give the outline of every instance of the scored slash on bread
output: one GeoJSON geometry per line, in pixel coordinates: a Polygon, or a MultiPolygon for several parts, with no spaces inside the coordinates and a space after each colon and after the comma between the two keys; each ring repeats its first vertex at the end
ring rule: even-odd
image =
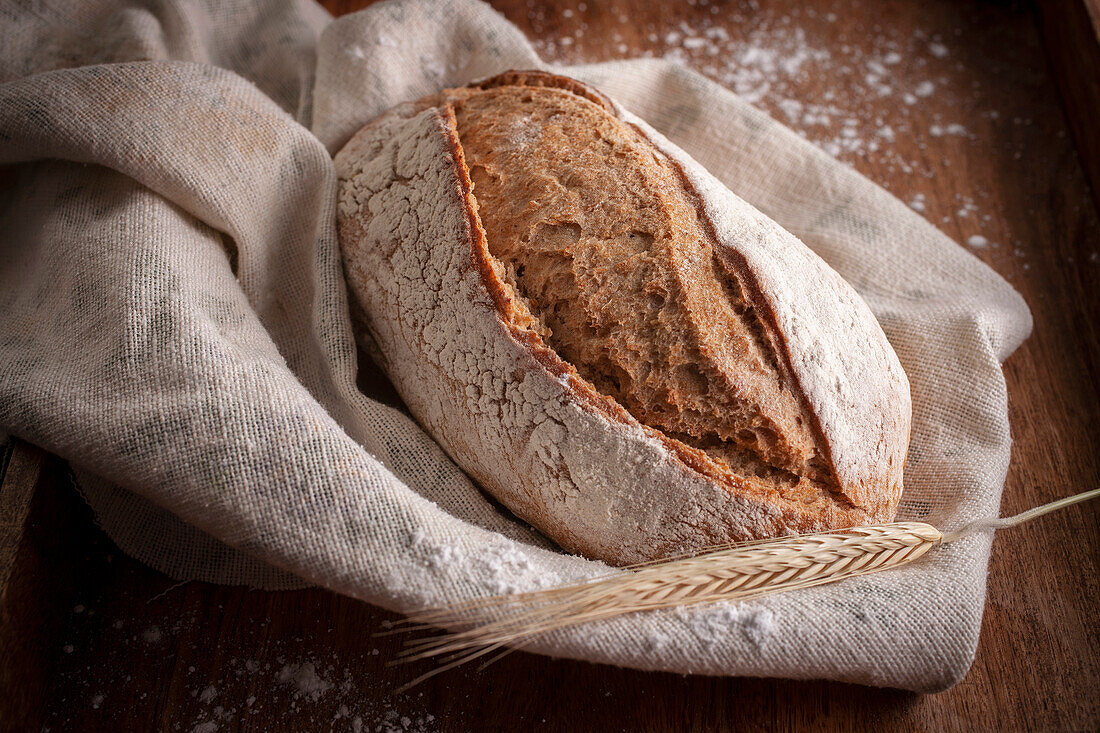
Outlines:
{"type": "Polygon", "coordinates": [[[738,198],[657,133],[582,82],[542,72],[513,72],[396,107],[361,129],[335,158],[340,184],[338,224],[346,275],[379,360],[414,416],[464,470],[504,504],[568,550],[615,564],[634,563],[722,543],[891,520],[900,497],[911,412],[908,381],[874,317],[853,289],[804,245],[738,198]]]}

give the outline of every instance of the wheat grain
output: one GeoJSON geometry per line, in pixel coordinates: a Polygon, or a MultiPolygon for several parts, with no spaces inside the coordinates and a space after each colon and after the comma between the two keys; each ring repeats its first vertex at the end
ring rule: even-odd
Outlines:
{"type": "Polygon", "coordinates": [[[856,528],[832,533],[794,537],[746,546],[728,547],[587,582],[540,591],[489,598],[411,615],[409,621],[430,626],[457,626],[474,624],[472,628],[411,643],[402,656],[411,659],[512,643],[534,635],[577,624],[633,612],[722,601],[743,600],[798,587],[806,587],[905,564],[923,555],[941,539],[941,533],[930,525],[914,522],[856,528]]]}
{"type": "Polygon", "coordinates": [[[938,545],[980,532],[1014,526],[1054,510],[1100,496],[1100,488],[1045,505],[1012,517],[984,520],[946,534],[926,523],[908,522],[860,527],[834,532],[715,547],[698,554],[644,564],[583,582],[539,591],[483,598],[411,614],[401,631],[438,627],[460,629],[440,636],[409,641],[396,662],[446,656],[443,665],[407,684],[404,690],[433,675],[506,647],[518,648],[536,636],[574,625],[650,610],[753,599],[768,594],[834,582],[850,577],[898,568],[921,557],[938,545]]]}

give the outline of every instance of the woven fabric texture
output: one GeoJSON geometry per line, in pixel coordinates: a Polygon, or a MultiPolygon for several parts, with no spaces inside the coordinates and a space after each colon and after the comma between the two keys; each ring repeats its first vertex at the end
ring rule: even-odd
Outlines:
{"type": "MultiPolygon", "coordinates": [[[[67,458],[101,524],[124,551],[177,578],[278,588],[319,585],[399,612],[480,595],[546,587],[607,572],[606,566],[559,552],[535,531],[500,512],[403,411],[362,393],[356,383],[358,360],[335,234],[335,176],[330,156],[364,123],[393,104],[507,69],[546,67],[517,28],[475,0],[395,0],[335,21],[310,2],[45,0],[0,10],[0,159],[12,184],[0,196],[0,429],[67,458]]],[[[1003,280],[898,200],[724,89],[676,65],[647,59],[562,69],[605,91],[680,145],[739,195],[792,231],[850,281],[871,305],[908,373],[914,397],[914,425],[900,519],[923,519],[945,530],[996,514],[1010,453],[1005,384],[1000,365],[1032,328],[1027,306],[1003,280]]],[[[941,689],[961,679],[974,657],[984,602],[990,536],[975,536],[941,548],[907,568],[733,606],[647,613],[562,631],[533,642],[532,651],[640,668],[709,674],[825,678],[921,690],[941,689]]]]}

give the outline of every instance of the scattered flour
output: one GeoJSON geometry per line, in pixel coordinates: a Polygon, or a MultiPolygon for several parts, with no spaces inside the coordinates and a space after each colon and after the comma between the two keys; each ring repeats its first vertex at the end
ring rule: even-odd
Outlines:
{"type": "MultiPolygon", "coordinates": [[[[394,710],[389,710],[384,713],[381,720],[374,728],[375,733],[426,733],[435,727],[431,725],[435,719],[431,714],[414,718],[400,713],[394,710]]],[[[358,730],[353,722],[353,730],[358,730]]]]}
{"type": "Polygon", "coordinates": [[[277,677],[278,681],[292,687],[294,699],[305,696],[316,702],[333,687],[332,683],[318,675],[314,664],[308,662],[298,665],[285,665],[279,672],[277,677]]]}
{"type": "Polygon", "coordinates": [[[742,633],[751,641],[758,646],[763,646],[775,630],[775,620],[773,612],[769,609],[763,609],[749,615],[742,628],[742,633]]]}
{"type": "Polygon", "coordinates": [[[703,644],[710,646],[724,643],[730,631],[735,629],[748,641],[756,647],[763,647],[775,630],[775,614],[768,608],[735,604],[722,604],[714,606],[678,608],[674,612],[703,644]]]}
{"type": "Polygon", "coordinates": [[[971,214],[975,214],[980,211],[977,205],[971,200],[960,197],[956,197],[964,202],[956,212],[956,216],[960,218],[968,218],[971,214]]]}
{"type": "Polygon", "coordinates": [[[945,126],[936,124],[930,126],[929,133],[934,137],[940,137],[946,135],[952,135],[967,136],[968,132],[964,125],[953,123],[945,126]]]}
{"type": "MultiPolygon", "coordinates": [[[[308,642],[302,637],[268,638],[270,618],[251,618],[240,621],[249,634],[269,645],[268,662],[234,656],[216,661],[203,656],[207,650],[191,649],[189,654],[206,662],[201,669],[194,664],[186,667],[186,674],[190,680],[201,674],[202,682],[188,689],[194,718],[176,721],[171,730],[199,733],[236,729],[250,716],[269,714],[274,709],[285,709],[291,728],[299,730],[327,730],[427,732],[439,728],[435,718],[424,709],[416,694],[390,694],[383,700],[364,699],[362,685],[372,683],[369,668],[383,665],[381,648],[364,649],[357,667],[336,667],[343,654],[332,651],[332,662],[322,658],[297,656],[308,642]],[[367,659],[368,670],[355,671],[367,659]]],[[[152,656],[160,651],[154,642],[161,643],[168,634],[181,634],[183,639],[204,623],[197,613],[166,607],[161,618],[145,617],[144,622],[120,619],[102,624],[108,648],[122,648],[152,656]],[[126,630],[145,628],[136,634],[126,630]]],[[[129,675],[103,677],[94,667],[83,665],[78,657],[62,674],[85,691],[85,703],[91,710],[102,711],[108,707],[106,692],[97,692],[94,687],[106,683],[131,686],[138,683],[129,675]]],[[[524,566],[525,557],[516,548],[504,543],[486,562],[507,574],[508,565],[524,566]]],[[[52,713],[43,729],[69,730],[72,723],[52,713]]],[[[80,624],[93,623],[91,610],[80,605],[80,624]]],[[[82,650],[69,643],[60,648],[64,654],[79,654],[82,650]]],[[[137,699],[150,700],[150,693],[142,692],[137,699]]]]}
{"type": "MultiPolygon", "coordinates": [[[[790,16],[778,16],[766,9],[743,15],[735,6],[727,9],[739,30],[734,34],[704,18],[649,34],[647,56],[661,56],[686,63],[760,107],[830,153],[850,162],[859,158],[873,159],[884,170],[931,178],[933,174],[922,161],[905,158],[892,147],[899,138],[934,148],[942,136],[958,136],[971,140],[975,137],[961,124],[944,122],[961,93],[944,78],[952,51],[939,40],[920,34],[902,38],[885,28],[858,45],[812,37],[790,16]],[[931,107],[931,120],[914,121],[931,107]]],[[[324,701],[309,728],[328,729],[333,713],[356,733],[431,730],[435,719],[397,701],[379,709],[363,709],[350,671],[339,671],[316,660],[295,662],[280,658],[274,666],[247,660],[226,668],[228,679],[247,677],[251,689],[264,689],[261,700],[248,694],[238,712],[230,704],[233,686],[211,684],[190,694],[208,706],[191,733],[210,733],[220,726],[215,720],[231,720],[264,708],[269,697],[288,694],[294,703],[324,701]]],[[[750,644],[763,647],[775,630],[775,619],[770,609],[730,605],[716,608],[683,609],[677,614],[703,644],[722,643],[732,627],[750,644]]],[[[512,543],[503,543],[492,552],[478,558],[489,593],[503,593],[556,584],[559,578],[536,578],[525,554],[512,543]]],[[[579,12],[563,12],[562,37],[534,41],[538,52],[549,61],[575,62],[583,59],[585,7],[578,6],[579,12]]],[[[462,546],[443,543],[424,553],[429,567],[442,571],[465,557],[462,546]]],[[[119,634],[119,641],[160,643],[166,630],[172,632],[197,619],[177,621],[172,618],[142,631],[139,637],[119,634]]],[[[957,196],[956,216],[969,222],[988,221],[973,198],[957,196]]],[[[991,109],[983,99],[983,117],[1019,126],[1033,125],[1033,119],[991,109]]],[[[906,194],[910,208],[925,213],[928,203],[925,193],[906,194]]],[[[455,69],[437,60],[427,60],[431,74],[442,79],[455,69]]],[[[977,233],[965,241],[975,251],[998,246],[977,233]]],[[[625,56],[631,50],[620,36],[603,45],[625,56]]],[[[361,45],[352,45],[347,52],[352,59],[363,60],[368,54],[361,45]]],[[[383,37],[368,40],[386,48],[400,45],[398,39],[383,37]]],[[[1023,260],[1024,251],[1008,242],[999,249],[1023,260]]],[[[99,709],[106,701],[103,693],[90,697],[92,709],[99,709]]],[[[1100,252],[1091,252],[1087,262],[1100,265],[1100,252]]],[[[71,612],[91,616],[84,605],[75,605],[71,612]]],[[[835,13],[824,16],[829,23],[843,23],[835,13]]],[[[412,533],[412,544],[427,542],[426,537],[412,533]]],[[[66,644],[64,654],[74,654],[74,646],[66,644]]],[[[299,715],[313,707],[293,708],[299,715]]],[[[121,619],[111,627],[121,631],[121,619]]],[[[263,634],[263,621],[254,621],[263,634]]],[[[650,639],[657,646],[668,641],[650,639]]],[[[380,656],[377,648],[365,653],[380,656]]]]}
{"type": "MultiPolygon", "coordinates": [[[[952,135],[974,139],[962,125],[940,123],[918,130],[910,122],[910,117],[925,113],[931,104],[940,109],[956,102],[959,92],[944,78],[930,76],[933,68],[944,69],[941,60],[951,56],[946,43],[919,30],[907,37],[878,26],[858,43],[847,42],[846,33],[811,36],[821,17],[832,24],[841,21],[833,12],[820,17],[814,9],[795,7],[785,14],[762,8],[750,11],[701,0],[693,0],[692,5],[711,10],[684,21],[650,29],[642,56],[659,56],[688,65],[740,95],[745,101],[761,107],[831,155],[849,161],[863,157],[885,164],[885,173],[934,175],[926,160],[895,150],[894,143],[903,136],[921,146],[930,138],[952,135]],[[832,86],[820,84],[821,79],[831,80],[832,86]],[[723,21],[714,21],[714,14],[722,14],[723,21]],[[731,22],[737,31],[726,30],[731,22]]],[[[535,39],[536,50],[548,61],[569,63],[587,60],[580,46],[586,41],[584,15],[560,13],[553,25],[561,36],[535,39]]],[[[547,11],[533,8],[528,13],[537,34],[547,28],[547,11]]],[[[620,55],[630,54],[626,43],[602,47],[617,48],[620,55]]]]}
{"type": "Polygon", "coordinates": [[[525,591],[554,584],[557,579],[534,573],[534,567],[526,553],[513,542],[505,541],[491,547],[478,558],[488,593],[495,595],[525,591]]]}
{"type": "Polygon", "coordinates": [[[459,545],[446,543],[436,543],[422,530],[418,528],[410,534],[410,547],[424,558],[430,568],[439,572],[446,572],[465,557],[465,552],[459,545]]]}

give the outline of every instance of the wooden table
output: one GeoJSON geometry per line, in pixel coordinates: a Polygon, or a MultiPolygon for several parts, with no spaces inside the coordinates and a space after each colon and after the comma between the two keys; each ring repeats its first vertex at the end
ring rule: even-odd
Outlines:
{"type": "MultiPolygon", "coordinates": [[[[967,678],[950,691],[930,696],[830,683],[688,677],[643,673],[516,653],[489,668],[452,670],[404,695],[394,690],[429,666],[388,667],[399,640],[372,636],[393,615],[322,590],[270,593],[198,583],[177,584],[121,554],[99,530],[72,488],[62,461],[47,458],[0,610],[0,728],[18,730],[526,730],[713,730],[803,726],[832,729],[1097,729],[1100,725],[1100,668],[1097,505],[1080,506],[997,537],[990,567],[989,596],[977,658],[967,678]]],[[[1096,178],[1096,143],[1096,75],[1077,85],[1074,74],[1097,69],[1085,6],[1069,2],[1045,6],[952,2],[853,2],[695,3],[665,7],[646,0],[552,3],[541,0],[501,0],[495,4],[552,60],[568,62],[671,53],[747,96],[897,195],[1007,278],[1025,296],[1035,315],[1035,333],[1005,365],[1016,444],[1002,507],[1008,514],[1100,483],[1100,344],[1100,243],[1096,201],[1088,186],[1085,168],[1096,178]]],[[[330,0],[334,13],[355,9],[365,3],[330,0]]]]}

